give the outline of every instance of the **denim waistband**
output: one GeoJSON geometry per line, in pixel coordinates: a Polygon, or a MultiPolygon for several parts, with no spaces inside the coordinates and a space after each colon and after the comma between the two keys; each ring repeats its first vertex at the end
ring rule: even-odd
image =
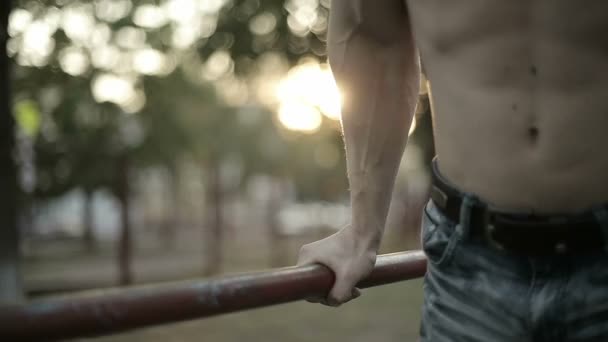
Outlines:
{"type": "MultiPolygon", "coordinates": [[[[436,156],[432,161],[433,185],[431,192],[431,198],[440,211],[460,227],[458,229],[463,235],[465,239],[475,227],[471,227],[481,225],[479,217],[486,214],[480,214],[480,211],[490,211],[490,205],[482,200],[475,194],[464,192],[444,178],[440,172],[436,156]]],[[[604,249],[608,252],[608,205],[602,204],[594,207],[580,214],[570,215],[572,214],[539,216],[534,218],[538,220],[539,217],[548,222],[562,220],[571,218],[574,223],[577,220],[586,220],[592,224],[599,233],[595,233],[598,237],[602,238],[604,249]]],[[[529,213],[521,213],[521,215],[516,212],[494,212],[498,215],[505,215],[509,217],[514,217],[514,222],[522,222],[520,217],[524,218],[531,217],[529,213]]],[[[572,227],[577,227],[573,223],[572,227]]]]}

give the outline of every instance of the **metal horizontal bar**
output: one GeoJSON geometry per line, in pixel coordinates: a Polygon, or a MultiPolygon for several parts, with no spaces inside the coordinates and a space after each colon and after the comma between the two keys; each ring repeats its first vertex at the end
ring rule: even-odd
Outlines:
{"type": "MultiPolygon", "coordinates": [[[[312,265],[300,267],[292,267],[261,272],[211,279],[85,292],[57,298],[35,301],[22,305],[0,307],[0,341],[13,341],[52,340],[80,337],[105,335],[143,327],[192,319],[323,296],[327,294],[334,281],[333,273],[325,266],[312,265]]],[[[372,273],[358,284],[361,289],[420,277],[426,272],[426,259],[422,251],[412,251],[379,256],[372,273]]]]}

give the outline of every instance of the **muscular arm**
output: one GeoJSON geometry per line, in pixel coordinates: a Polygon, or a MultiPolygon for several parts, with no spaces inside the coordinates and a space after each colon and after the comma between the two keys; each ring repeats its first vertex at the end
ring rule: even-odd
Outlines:
{"type": "Polygon", "coordinates": [[[404,3],[400,0],[332,0],[328,45],[330,63],[336,79],[344,95],[342,121],[351,194],[352,216],[351,224],[328,238],[303,246],[297,264],[320,263],[332,268],[336,280],[327,298],[320,301],[330,305],[338,305],[358,296],[358,291],[353,287],[373,269],[384,227],[396,174],[405,145],[417,98],[419,83],[419,64],[404,3]]]}
{"type": "Polygon", "coordinates": [[[369,1],[365,0],[333,0],[332,5],[328,44],[330,63],[336,79],[344,94],[344,105],[342,119],[353,215],[351,229],[355,230],[362,243],[367,243],[368,247],[377,250],[384,227],[396,173],[404,149],[418,94],[419,80],[419,59],[415,49],[405,6],[402,0],[369,1]]]}

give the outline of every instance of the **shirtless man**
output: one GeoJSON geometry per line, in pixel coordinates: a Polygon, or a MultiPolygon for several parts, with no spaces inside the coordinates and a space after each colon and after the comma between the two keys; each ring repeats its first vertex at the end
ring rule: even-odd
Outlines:
{"type": "Polygon", "coordinates": [[[608,0],[536,0],[333,0],[328,41],[329,59],[336,78],[345,95],[342,120],[351,193],[352,224],[328,238],[302,247],[298,264],[319,262],[333,269],[337,280],[323,304],[338,305],[360,295],[354,285],[372,270],[382,235],[394,181],[419,91],[419,51],[430,84],[437,155],[432,195],[423,219],[423,247],[430,262],[424,285],[424,303],[421,334],[424,341],[608,341],[608,252],[608,158],[608,0]]]}

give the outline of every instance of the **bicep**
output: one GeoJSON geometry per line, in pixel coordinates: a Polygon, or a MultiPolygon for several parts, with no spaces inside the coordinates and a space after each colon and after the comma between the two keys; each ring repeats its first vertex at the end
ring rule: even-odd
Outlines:
{"type": "Polygon", "coordinates": [[[351,35],[357,33],[365,36],[379,44],[391,44],[403,38],[404,33],[409,30],[409,23],[406,6],[402,0],[381,0],[377,1],[365,0],[332,0],[331,5],[329,29],[329,41],[337,43],[348,40],[351,35]]]}
{"type": "MultiPolygon", "coordinates": [[[[398,95],[404,87],[408,89],[418,85],[419,61],[411,30],[409,17],[403,0],[332,0],[329,28],[328,51],[330,64],[335,77],[342,90],[358,99],[359,95],[371,96],[370,88],[392,89],[391,94],[398,95]]],[[[388,94],[376,94],[383,99],[392,95],[388,94]]]]}

